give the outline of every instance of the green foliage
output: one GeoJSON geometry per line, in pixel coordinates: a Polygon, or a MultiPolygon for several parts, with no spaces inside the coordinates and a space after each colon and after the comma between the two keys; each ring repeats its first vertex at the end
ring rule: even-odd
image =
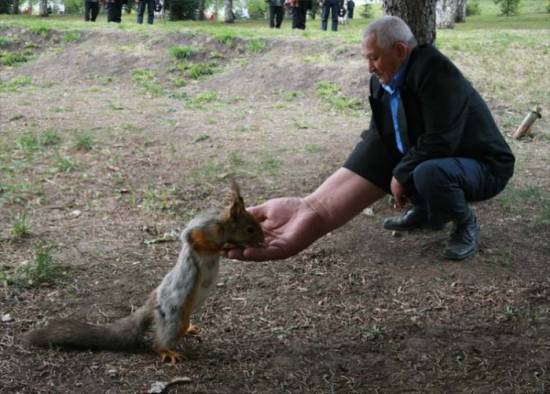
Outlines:
{"type": "Polygon", "coordinates": [[[262,19],[266,16],[267,8],[267,4],[265,0],[248,0],[247,4],[248,6],[248,11],[251,19],[262,19]]]}
{"type": "Polygon", "coordinates": [[[236,37],[234,33],[226,32],[225,33],[215,34],[215,39],[220,43],[227,46],[231,47],[235,46],[236,42],[236,37]]]}
{"type": "Polygon", "coordinates": [[[249,52],[258,53],[263,51],[266,45],[265,40],[261,39],[253,39],[248,42],[248,46],[247,48],[249,52]]]}
{"type": "Polygon", "coordinates": [[[174,46],[169,49],[170,55],[172,56],[178,60],[185,60],[190,58],[197,51],[191,46],[174,46]]]}
{"type": "Polygon", "coordinates": [[[212,91],[203,91],[197,95],[192,99],[188,100],[189,105],[195,107],[201,107],[208,103],[212,102],[218,99],[218,96],[216,92],[212,91]]]}
{"type": "Polygon", "coordinates": [[[163,94],[163,90],[157,82],[155,73],[151,70],[147,69],[136,69],[132,71],[132,79],[145,91],[150,94],[154,96],[159,96],[163,94]]]}
{"type": "Polygon", "coordinates": [[[362,105],[359,100],[352,98],[345,97],[341,92],[339,88],[333,83],[325,81],[320,81],[317,86],[317,94],[325,101],[334,109],[338,111],[344,111],[349,110],[356,111],[361,109],[362,105]]]}
{"type": "Polygon", "coordinates": [[[517,15],[519,12],[519,5],[520,7],[521,0],[494,0],[494,3],[498,5],[500,4],[500,8],[502,15],[508,16],[517,15]]]}
{"type": "Polygon", "coordinates": [[[84,1],[80,0],[64,0],[65,10],[65,14],[78,15],[83,14],[84,10],[84,1]]]}
{"type": "Polygon", "coordinates": [[[93,143],[93,139],[92,135],[89,134],[84,132],[76,135],[74,145],[75,148],[80,151],[89,151],[92,149],[93,143]]]}
{"type": "Polygon", "coordinates": [[[27,56],[25,54],[18,52],[6,52],[1,55],[2,62],[4,65],[11,66],[17,63],[21,63],[29,61],[28,60],[27,56]]]}
{"type": "Polygon", "coordinates": [[[47,283],[51,284],[58,278],[63,275],[60,267],[51,254],[51,248],[42,246],[37,249],[36,254],[33,261],[18,267],[14,274],[10,275],[4,272],[0,272],[1,275],[8,284],[14,284],[23,287],[36,287],[47,283]]]}
{"type": "Polygon", "coordinates": [[[0,14],[8,14],[12,12],[12,10],[13,0],[1,0],[0,3],[0,14]]]}
{"type": "Polygon", "coordinates": [[[56,158],[55,168],[57,172],[71,172],[77,169],[77,165],[76,164],[71,158],[58,154],[57,153],[56,158]]]}
{"type": "Polygon", "coordinates": [[[199,63],[194,64],[185,62],[181,62],[177,67],[183,72],[185,76],[189,77],[191,79],[198,79],[203,76],[210,75],[214,74],[217,66],[217,62],[199,63]]]}
{"type": "Polygon", "coordinates": [[[550,0],[547,0],[546,11],[548,13],[550,13],[550,0]]]}
{"type": "Polygon", "coordinates": [[[466,15],[469,16],[476,15],[480,15],[481,13],[481,9],[478,1],[476,0],[471,0],[467,2],[466,7],[466,15]]]}
{"type": "Polygon", "coordinates": [[[38,25],[36,26],[31,26],[29,30],[33,33],[43,37],[47,37],[51,30],[49,27],[42,25],[38,25]]]}
{"type": "Polygon", "coordinates": [[[26,212],[23,212],[16,215],[12,223],[11,231],[12,235],[16,238],[24,238],[30,235],[30,227],[28,219],[26,212]]]}
{"type": "Polygon", "coordinates": [[[65,32],[63,36],[63,40],[66,42],[71,42],[78,41],[80,38],[80,33],[71,31],[67,31],[69,32],[65,32]]]}
{"type": "Polygon", "coordinates": [[[370,18],[373,16],[372,9],[372,5],[367,3],[368,4],[364,4],[361,8],[360,15],[362,18],[370,18]]]}
{"type": "Polygon", "coordinates": [[[170,10],[170,21],[187,20],[192,20],[196,19],[197,15],[198,7],[198,0],[168,0],[165,4],[166,9],[170,10]]]}
{"type": "Polygon", "coordinates": [[[10,39],[6,37],[0,36],[0,48],[4,48],[8,46],[11,41],[10,39]]]}

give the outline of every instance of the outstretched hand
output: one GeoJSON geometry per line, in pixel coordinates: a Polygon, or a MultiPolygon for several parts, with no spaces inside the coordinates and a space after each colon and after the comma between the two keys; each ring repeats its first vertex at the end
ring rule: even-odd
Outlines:
{"type": "Polygon", "coordinates": [[[268,201],[262,205],[248,208],[249,212],[260,222],[265,238],[263,245],[256,247],[248,247],[244,249],[230,249],[226,254],[227,258],[249,261],[261,261],[283,259],[293,256],[307,247],[323,234],[321,218],[303,198],[290,197],[273,199],[268,201]]]}

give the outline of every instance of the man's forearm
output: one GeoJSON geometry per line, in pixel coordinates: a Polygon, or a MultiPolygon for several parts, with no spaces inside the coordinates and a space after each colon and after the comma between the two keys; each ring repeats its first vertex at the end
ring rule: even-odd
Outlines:
{"type": "Polygon", "coordinates": [[[323,235],[343,225],[384,195],[384,191],[376,186],[372,183],[359,175],[345,168],[340,168],[328,178],[312,193],[303,199],[319,216],[322,228],[321,229],[323,235]]]}

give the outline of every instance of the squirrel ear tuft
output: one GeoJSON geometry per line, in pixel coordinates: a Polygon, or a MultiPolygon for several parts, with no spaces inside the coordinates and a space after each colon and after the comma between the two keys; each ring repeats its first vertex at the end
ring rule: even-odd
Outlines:
{"type": "Polygon", "coordinates": [[[233,177],[231,180],[232,198],[231,211],[231,215],[232,214],[239,212],[245,209],[244,202],[244,201],[240,193],[240,189],[238,184],[237,183],[233,177]]]}

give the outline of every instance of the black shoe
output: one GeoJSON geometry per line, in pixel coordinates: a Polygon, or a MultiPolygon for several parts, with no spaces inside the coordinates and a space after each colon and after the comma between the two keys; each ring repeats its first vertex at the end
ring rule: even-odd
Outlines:
{"type": "Polygon", "coordinates": [[[472,214],[470,219],[464,223],[460,224],[455,224],[455,227],[448,242],[446,247],[443,252],[443,257],[452,260],[462,260],[471,256],[476,252],[480,229],[480,226],[475,215],[472,214]]]}
{"type": "Polygon", "coordinates": [[[428,215],[425,210],[412,206],[404,215],[386,218],[383,223],[384,229],[399,231],[408,231],[422,228],[426,229],[439,230],[444,229],[445,223],[433,223],[428,220],[428,215]]]}

